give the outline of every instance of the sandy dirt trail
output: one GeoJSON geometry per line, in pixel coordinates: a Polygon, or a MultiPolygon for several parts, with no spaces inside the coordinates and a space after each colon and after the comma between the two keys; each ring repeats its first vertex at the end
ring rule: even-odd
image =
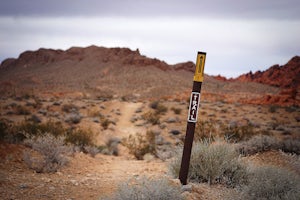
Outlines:
{"type": "Polygon", "coordinates": [[[136,134],[137,132],[141,132],[145,131],[145,128],[143,127],[138,127],[131,122],[131,119],[134,115],[137,109],[141,107],[142,105],[142,103],[134,103],[124,102],[126,103],[122,103],[120,110],[121,115],[120,116],[117,123],[116,130],[122,137],[127,137],[131,134],[136,134]]]}

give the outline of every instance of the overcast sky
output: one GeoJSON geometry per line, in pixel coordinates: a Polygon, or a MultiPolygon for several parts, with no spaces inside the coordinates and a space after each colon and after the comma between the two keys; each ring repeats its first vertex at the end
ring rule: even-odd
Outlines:
{"type": "Polygon", "coordinates": [[[264,70],[275,64],[284,64],[295,55],[300,55],[300,0],[180,0],[53,0],[1,0],[0,5],[0,62],[6,58],[11,57],[17,58],[24,50],[36,50],[40,48],[67,49],[73,46],[85,47],[91,45],[110,47],[128,47],[134,50],[138,48],[143,55],[165,61],[170,64],[189,61],[195,62],[197,51],[207,52],[205,72],[211,75],[224,75],[228,77],[234,77],[249,71],[264,70]]]}

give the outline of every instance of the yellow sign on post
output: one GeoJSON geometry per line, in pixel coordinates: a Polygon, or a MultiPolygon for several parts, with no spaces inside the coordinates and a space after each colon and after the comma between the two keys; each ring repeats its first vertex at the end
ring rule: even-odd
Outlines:
{"type": "Polygon", "coordinates": [[[199,82],[203,82],[204,76],[204,68],[206,56],[206,53],[202,52],[198,52],[196,63],[196,67],[194,77],[194,81],[199,82]]]}

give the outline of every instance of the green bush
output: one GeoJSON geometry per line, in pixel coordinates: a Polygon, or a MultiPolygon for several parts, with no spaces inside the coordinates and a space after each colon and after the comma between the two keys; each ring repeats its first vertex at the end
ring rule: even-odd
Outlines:
{"type": "Polygon", "coordinates": [[[102,198],[102,200],[135,200],[182,200],[184,199],[182,195],[181,194],[181,190],[180,186],[175,186],[177,185],[173,184],[168,180],[164,178],[155,179],[147,177],[140,177],[142,178],[134,179],[130,179],[130,180],[120,184],[116,192],[112,197],[102,198]]]}
{"type": "Polygon", "coordinates": [[[286,200],[298,200],[300,196],[300,178],[295,174],[285,169],[271,166],[265,166],[259,167],[254,169],[251,174],[248,185],[243,189],[243,199],[252,200],[263,199],[286,200]]]}
{"type": "Polygon", "coordinates": [[[122,144],[128,148],[130,153],[134,155],[138,160],[142,160],[144,155],[148,153],[155,155],[157,155],[156,154],[155,133],[152,131],[147,131],[146,134],[136,133],[138,134],[132,135],[131,135],[127,138],[123,139],[122,144]]]}
{"type": "MultiPolygon", "coordinates": [[[[208,182],[209,184],[222,183],[227,185],[233,187],[244,184],[247,180],[247,175],[248,175],[246,166],[242,163],[237,152],[235,150],[233,146],[227,143],[220,142],[210,143],[206,141],[194,142],[191,156],[189,172],[188,177],[191,181],[200,182],[208,182]]],[[[170,162],[169,168],[171,173],[174,177],[178,176],[180,167],[181,159],[181,153],[176,153],[177,155],[171,163],[170,162]]]]}

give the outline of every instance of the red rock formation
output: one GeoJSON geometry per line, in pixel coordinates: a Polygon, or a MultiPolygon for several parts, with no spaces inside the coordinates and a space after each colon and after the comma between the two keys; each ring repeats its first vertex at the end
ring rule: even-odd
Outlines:
{"type": "Polygon", "coordinates": [[[300,57],[298,56],[294,56],[288,63],[282,66],[276,65],[275,65],[266,70],[262,72],[258,71],[254,73],[250,72],[246,74],[244,74],[235,79],[236,80],[246,82],[256,82],[270,85],[282,88],[299,88],[300,84],[300,57]]]}

